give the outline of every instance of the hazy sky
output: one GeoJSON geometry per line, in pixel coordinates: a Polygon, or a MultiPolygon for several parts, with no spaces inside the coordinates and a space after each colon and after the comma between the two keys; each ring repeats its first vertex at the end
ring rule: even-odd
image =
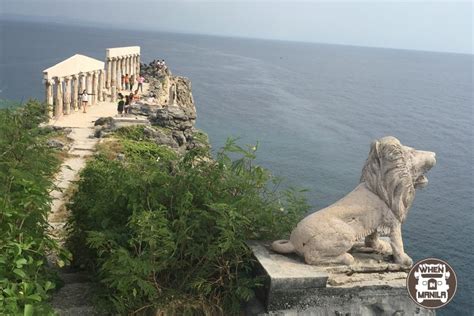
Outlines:
{"type": "Polygon", "coordinates": [[[275,39],[410,49],[469,53],[473,53],[472,43],[473,39],[473,7],[471,1],[458,2],[450,1],[399,1],[391,2],[382,0],[374,1],[290,1],[234,1],[222,0],[213,2],[184,0],[166,1],[135,0],[123,1],[101,0],[0,0],[1,5],[0,9],[3,18],[13,18],[17,15],[33,16],[39,19],[50,17],[51,21],[63,22],[72,21],[83,21],[90,26],[95,24],[157,30],[275,39]]]}

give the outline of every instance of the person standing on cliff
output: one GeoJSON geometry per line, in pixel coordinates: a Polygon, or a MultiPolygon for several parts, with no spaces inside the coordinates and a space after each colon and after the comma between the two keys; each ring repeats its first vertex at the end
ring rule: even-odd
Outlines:
{"type": "Polygon", "coordinates": [[[138,88],[137,91],[136,89],[132,95],[133,97],[133,103],[135,103],[140,100],[140,95],[139,97],[138,88]]]}
{"type": "Polygon", "coordinates": [[[126,74],[124,78],[125,87],[123,88],[126,90],[128,90],[129,86],[129,79],[130,79],[128,74],[126,74]]]}
{"type": "Polygon", "coordinates": [[[80,97],[81,99],[82,106],[83,110],[83,113],[86,113],[86,109],[88,102],[88,94],[86,90],[87,89],[84,89],[80,97]]]}
{"type": "Polygon", "coordinates": [[[145,79],[144,79],[143,75],[140,75],[137,79],[138,83],[137,90],[139,89],[142,93],[143,91],[143,84],[145,79]]]}
{"type": "Polygon", "coordinates": [[[129,95],[125,95],[124,111],[126,115],[127,114],[129,110],[131,99],[130,101],[130,97],[129,95]]]}
{"type": "Polygon", "coordinates": [[[124,101],[123,99],[124,97],[121,92],[120,94],[119,92],[118,96],[118,100],[119,98],[117,109],[118,115],[124,116],[123,115],[123,113],[122,115],[124,108],[124,101]]]}
{"type": "Polygon", "coordinates": [[[133,88],[135,80],[135,76],[132,74],[129,79],[129,85],[130,91],[133,91],[133,88]]]}

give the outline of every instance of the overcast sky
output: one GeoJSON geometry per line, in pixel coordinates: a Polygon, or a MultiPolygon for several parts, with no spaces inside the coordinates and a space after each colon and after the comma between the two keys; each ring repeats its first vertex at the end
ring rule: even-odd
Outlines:
{"type": "Polygon", "coordinates": [[[114,27],[195,33],[329,43],[452,52],[473,53],[472,43],[473,39],[472,28],[473,10],[472,1],[457,2],[451,1],[400,1],[390,2],[385,0],[371,1],[291,1],[236,1],[222,0],[213,2],[184,0],[166,1],[135,0],[123,1],[101,0],[0,0],[2,18],[13,18],[17,15],[30,16],[40,19],[48,17],[57,22],[82,21],[89,25],[99,24],[114,27]]]}

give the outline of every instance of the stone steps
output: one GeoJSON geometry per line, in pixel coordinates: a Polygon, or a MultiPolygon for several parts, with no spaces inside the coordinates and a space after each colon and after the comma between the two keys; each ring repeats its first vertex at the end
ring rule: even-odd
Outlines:
{"type": "MultiPolygon", "coordinates": [[[[57,189],[49,193],[53,199],[51,210],[48,220],[51,227],[49,232],[51,236],[63,244],[65,235],[64,228],[68,214],[63,206],[67,201],[69,197],[67,194],[72,182],[76,181],[79,173],[86,164],[86,158],[95,152],[95,146],[99,141],[95,138],[91,137],[93,134],[92,121],[88,127],[71,128],[71,133],[67,136],[74,140],[68,153],[69,157],[63,163],[56,177],[55,184],[57,189]]],[[[56,267],[59,277],[63,280],[64,284],[53,296],[52,301],[52,305],[57,314],[63,316],[100,315],[95,310],[92,302],[93,292],[92,290],[93,284],[88,275],[80,271],[73,271],[56,267]]],[[[50,261],[56,261],[52,255],[50,261]]]]}
{"type": "Polygon", "coordinates": [[[66,270],[59,272],[60,278],[64,281],[65,285],[53,296],[52,305],[55,311],[61,316],[72,316],[95,315],[100,315],[95,309],[93,305],[93,290],[92,292],[93,284],[89,277],[85,272],[71,271],[66,270]]]}
{"type": "MultiPolygon", "coordinates": [[[[73,142],[68,153],[69,157],[63,163],[56,177],[55,183],[58,188],[50,194],[54,198],[48,220],[51,226],[50,233],[52,237],[57,239],[60,243],[64,243],[64,227],[68,214],[63,206],[69,198],[67,194],[72,182],[76,181],[79,173],[85,165],[88,157],[94,154],[98,139],[94,137],[94,122],[101,117],[113,117],[117,114],[115,102],[100,102],[99,104],[91,106],[87,113],[75,112],[51,121],[50,125],[72,129],[68,136],[73,142]]],[[[58,274],[65,284],[52,296],[52,305],[57,314],[63,316],[86,316],[101,315],[93,307],[93,282],[88,274],[83,271],[76,271],[65,268],[56,267],[58,274]]],[[[126,125],[132,123],[130,118],[126,118],[122,122],[126,125]]],[[[133,123],[147,123],[138,119],[133,123]]],[[[147,92],[148,86],[144,84],[144,92],[147,92]]]]}

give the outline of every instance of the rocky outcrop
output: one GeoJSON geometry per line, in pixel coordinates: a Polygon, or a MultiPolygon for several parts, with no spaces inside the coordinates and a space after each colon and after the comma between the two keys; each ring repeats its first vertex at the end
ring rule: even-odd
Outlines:
{"type": "Polygon", "coordinates": [[[194,107],[191,109],[179,106],[168,106],[168,107],[157,109],[149,118],[152,124],[168,128],[175,130],[179,130],[184,131],[194,127],[196,118],[196,113],[194,107]]]}
{"type": "Polygon", "coordinates": [[[102,117],[98,119],[97,119],[94,124],[94,137],[95,137],[99,138],[104,137],[116,129],[115,121],[113,117],[102,117]]]}
{"type": "Polygon", "coordinates": [[[197,148],[206,148],[209,146],[207,136],[206,134],[194,128],[190,128],[183,130],[176,129],[162,128],[158,126],[149,126],[144,128],[144,133],[147,138],[152,140],[156,143],[160,145],[165,145],[175,150],[179,153],[183,153],[189,150],[197,148]]]}
{"type": "Polygon", "coordinates": [[[148,84],[148,92],[142,96],[142,99],[131,106],[130,113],[134,118],[126,117],[110,118],[101,118],[95,122],[95,137],[103,137],[125,124],[121,123],[131,123],[127,125],[152,125],[150,126],[145,126],[144,131],[146,137],[154,140],[157,144],[166,145],[180,153],[184,153],[187,150],[203,147],[209,147],[207,135],[195,128],[196,116],[196,110],[192,93],[191,81],[187,78],[179,76],[173,76],[168,68],[158,68],[150,64],[146,65],[142,64],[142,71],[148,84]],[[144,120],[148,124],[143,124],[144,120]]]}

